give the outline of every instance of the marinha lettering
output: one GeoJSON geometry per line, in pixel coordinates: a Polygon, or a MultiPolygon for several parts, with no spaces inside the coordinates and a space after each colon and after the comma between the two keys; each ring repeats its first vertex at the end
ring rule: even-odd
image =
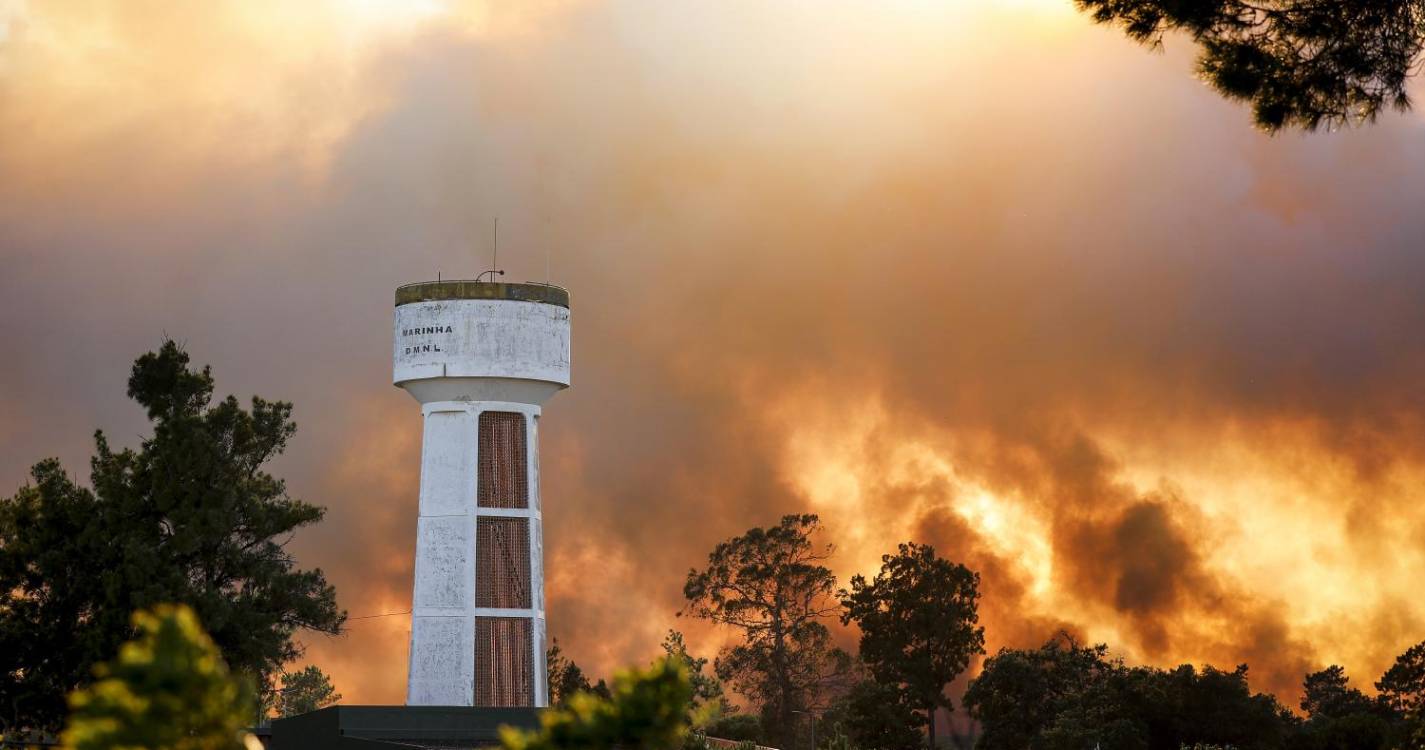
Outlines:
{"type": "MultiPolygon", "coordinates": [[[[453,333],[453,326],[448,325],[442,326],[438,325],[401,329],[401,337],[453,333]]],[[[405,355],[427,353],[438,353],[442,351],[438,343],[424,343],[422,344],[413,344],[404,348],[405,355]]]]}

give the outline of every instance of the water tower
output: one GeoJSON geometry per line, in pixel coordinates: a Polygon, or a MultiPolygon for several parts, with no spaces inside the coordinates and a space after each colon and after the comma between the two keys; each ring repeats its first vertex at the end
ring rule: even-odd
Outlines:
{"type": "Polygon", "coordinates": [[[542,403],[570,383],[570,323],[567,291],[550,285],[439,281],[400,286],[395,295],[394,382],[420,402],[424,419],[407,701],[409,706],[546,707],[547,703],[541,509],[537,440],[542,403]]]}

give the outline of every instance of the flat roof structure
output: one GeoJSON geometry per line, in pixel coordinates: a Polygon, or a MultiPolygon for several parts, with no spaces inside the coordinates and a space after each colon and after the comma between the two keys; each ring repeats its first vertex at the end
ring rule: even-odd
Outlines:
{"type": "Polygon", "coordinates": [[[293,717],[274,720],[266,746],[273,750],[379,750],[384,748],[413,750],[419,748],[466,749],[499,746],[498,732],[501,725],[533,730],[539,726],[540,708],[487,708],[420,706],[349,706],[337,705],[293,717]]]}
{"type": "Polygon", "coordinates": [[[486,282],[470,280],[443,280],[413,283],[398,287],[395,293],[395,306],[399,306],[421,302],[456,300],[508,300],[544,303],[569,308],[569,292],[555,285],[529,282],[520,283],[486,282]]]}

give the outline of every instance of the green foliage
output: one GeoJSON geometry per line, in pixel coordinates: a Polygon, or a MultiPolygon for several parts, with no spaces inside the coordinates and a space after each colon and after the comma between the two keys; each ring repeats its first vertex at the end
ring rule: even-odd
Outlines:
{"type": "Polygon", "coordinates": [[[762,741],[762,730],[761,723],[758,717],[747,714],[736,713],[718,717],[709,722],[701,730],[706,736],[735,741],[747,741],[758,742],[762,741]]]}
{"type": "MultiPolygon", "coordinates": [[[[572,697],[580,692],[589,691],[593,689],[582,669],[571,659],[565,656],[555,637],[546,653],[548,686],[550,702],[552,706],[565,706],[572,697]]],[[[605,698],[608,691],[605,687],[605,698]]]]}
{"type": "Polygon", "coordinates": [[[126,747],[150,750],[242,750],[242,729],[251,715],[251,690],[230,674],[213,642],[203,631],[192,611],[184,606],[161,606],[132,616],[138,637],[122,646],[115,661],[95,667],[98,681],[70,696],[73,711],[63,735],[64,746],[73,750],[118,750],[126,747]]]}
{"type": "Polygon", "coordinates": [[[707,569],[689,571],[684,590],[688,603],[683,612],[742,630],[743,642],[723,650],[715,663],[717,675],[758,706],[773,742],[785,747],[793,737],[797,710],[806,710],[818,700],[828,683],[849,668],[850,657],[831,645],[829,631],[823,621],[837,611],[832,599],[836,577],[823,564],[832,548],[815,546],[810,538],[820,527],[816,515],[786,515],[777,526],[754,529],[718,545],[709,556],[707,569]]]}
{"type": "Polygon", "coordinates": [[[1197,66],[1204,78],[1226,97],[1249,102],[1258,125],[1272,132],[1285,127],[1312,128],[1373,120],[1384,107],[1408,110],[1407,82],[1417,70],[1425,34],[1425,3],[1420,0],[1144,0],[1075,0],[1077,5],[1099,22],[1120,26],[1130,38],[1157,45],[1170,30],[1186,33],[1201,47],[1197,66]]]}
{"type": "Polygon", "coordinates": [[[685,734],[682,746],[682,750],[710,750],[711,745],[708,741],[707,736],[700,732],[696,731],[690,731],[685,734]]]}
{"type": "Polygon", "coordinates": [[[1348,685],[1349,679],[1340,665],[1334,665],[1306,676],[1303,683],[1303,697],[1299,706],[1310,719],[1316,721],[1341,718],[1355,714],[1368,714],[1377,712],[1380,704],[1348,685]]]}
{"type": "Polygon", "coordinates": [[[506,750],[600,750],[614,748],[657,750],[677,748],[685,741],[687,708],[692,698],[692,688],[685,666],[674,659],[663,659],[646,669],[623,672],[614,677],[610,698],[602,698],[586,691],[568,698],[566,707],[551,709],[542,716],[540,730],[524,731],[506,727],[501,729],[501,741],[506,750]]]}
{"type": "Polygon", "coordinates": [[[1300,729],[1292,745],[1293,750],[1380,750],[1393,747],[1408,747],[1392,742],[1393,728],[1388,718],[1372,713],[1354,713],[1342,716],[1313,719],[1300,729]]]}
{"type": "Polygon", "coordinates": [[[725,714],[732,713],[736,709],[727,699],[722,683],[715,675],[705,672],[709,660],[705,657],[694,657],[689,654],[682,633],[675,630],[670,630],[661,645],[667,657],[681,662],[687,670],[693,689],[693,701],[691,709],[692,722],[694,726],[701,726],[725,714]]]}
{"type": "Polygon", "coordinates": [[[1230,672],[1186,665],[1170,670],[1125,666],[1121,661],[1108,659],[1106,646],[1082,647],[1067,636],[1062,636],[1033,651],[1002,650],[988,661],[965,695],[965,704],[984,727],[978,747],[990,750],[1017,748],[1050,749],[1100,746],[1102,750],[1191,746],[1200,743],[1249,748],[1282,748],[1297,720],[1270,695],[1250,692],[1245,665],[1230,672]]]}
{"type": "Polygon", "coordinates": [[[914,750],[925,742],[918,728],[926,726],[927,721],[908,700],[907,693],[898,686],[882,684],[873,680],[866,680],[856,684],[834,703],[823,718],[823,735],[829,738],[826,744],[829,748],[833,741],[866,750],[914,750]]]}
{"type": "MultiPolygon", "coordinates": [[[[979,576],[964,566],[937,557],[932,547],[911,543],[899,545],[898,554],[882,556],[882,568],[870,583],[860,574],[851,579],[851,591],[841,591],[844,609],[843,623],[856,622],[861,632],[860,657],[880,685],[879,692],[898,689],[905,695],[895,702],[909,705],[926,712],[929,744],[934,747],[934,713],[937,708],[954,709],[944,687],[965,670],[973,656],[984,653],[984,630],[978,624],[979,576]]],[[[858,738],[862,747],[878,747],[858,738]]]]}
{"type": "Polygon", "coordinates": [[[339,702],[342,698],[341,694],[337,693],[328,676],[321,669],[314,665],[309,665],[296,672],[284,672],[281,677],[281,684],[276,692],[275,709],[278,717],[290,717],[310,712],[339,702]]]}
{"type": "Polygon", "coordinates": [[[1082,648],[1065,636],[1036,651],[1002,651],[989,661],[966,695],[966,705],[984,722],[980,748],[1030,748],[1040,750],[1183,747],[1287,748],[1294,750],[1381,750],[1425,747],[1417,720],[1393,707],[1411,705],[1412,677],[1420,652],[1402,654],[1396,670],[1381,679],[1382,699],[1376,701],[1350,686],[1344,670],[1336,665],[1305,676],[1301,706],[1308,718],[1305,722],[1288,712],[1271,696],[1250,692],[1245,665],[1232,671],[1182,666],[1169,670],[1128,666],[1106,657],[1106,647],[1082,648]]]}
{"type": "Polygon", "coordinates": [[[827,750],[861,750],[846,734],[839,732],[833,732],[825,741],[820,744],[820,748],[827,750]]]}
{"type": "Polygon", "coordinates": [[[1425,641],[1412,646],[1399,656],[1392,665],[1375,684],[1382,704],[1393,714],[1397,724],[1393,729],[1392,735],[1398,738],[1396,745],[1407,748],[1425,748],[1425,641]]]}
{"type": "Polygon", "coordinates": [[[1101,683],[1110,674],[1122,669],[1122,663],[1108,659],[1106,646],[1081,647],[1065,633],[1036,650],[1002,650],[985,661],[980,675],[972,681],[963,699],[965,706],[984,726],[978,746],[989,750],[1030,747],[1057,716],[1079,698],[1086,686],[1101,683]]]}
{"type": "Polygon", "coordinates": [[[299,570],[283,547],[295,530],[321,520],[323,510],[287,496],[283,483],[261,468],[283,450],[294,432],[290,404],[254,398],[246,410],[232,396],[213,404],[213,380],[208,369],[190,370],[188,355],[171,341],[135,361],[127,394],[145,408],[154,431],[137,450],[113,451],[103,433],[96,433],[96,453],[91,462],[92,490],[75,484],[54,460],[42,461],[32,469],[33,483],[0,502],[0,707],[0,730],[55,729],[64,719],[66,693],[91,681],[93,665],[113,654],[132,634],[129,613],[170,601],[189,605],[206,626],[228,666],[263,683],[301,651],[292,634],[299,628],[338,633],[345,618],[320,570],[299,570]]]}
{"type": "Polygon", "coordinates": [[[1411,647],[1397,658],[1393,664],[1382,676],[1375,686],[1381,697],[1392,710],[1404,715],[1419,715],[1425,707],[1425,641],[1411,647]]]}
{"type": "Polygon", "coordinates": [[[1128,703],[1131,714],[1146,717],[1151,746],[1157,746],[1165,740],[1172,744],[1204,743],[1252,748],[1281,747],[1296,718],[1270,694],[1254,693],[1250,690],[1246,664],[1227,672],[1207,665],[1199,670],[1188,664],[1169,670],[1141,667],[1131,670],[1120,694],[1137,699],[1128,703]]]}

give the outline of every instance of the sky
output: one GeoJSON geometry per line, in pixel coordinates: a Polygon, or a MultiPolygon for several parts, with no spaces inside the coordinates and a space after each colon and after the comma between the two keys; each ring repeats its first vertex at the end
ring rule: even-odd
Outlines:
{"type": "MultiPolygon", "coordinates": [[[[84,479],[95,428],[119,445],[138,445],[147,423],[123,390],[131,360],[171,337],[214,370],[219,393],[292,400],[300,431],[272,470],[328,516],[289,543],[300,564],[322,568],[353,618],[409,610],[419,465],[419,405],[390,383],[392,292],[402,282],[473,276],[488,266],[496,216],[505,280],[550,280],[571,290],[574,386],[547,403],[541,425],[549,628],[567,654],[596,676],[651,657],[669,627],[686,631],[693,651],[711,656],[730,634],[678,616],[683,578],[721,540],[795,512],[820,513],[839,580],[878,569],[880,556],[911,540],[980,571],[987,648],[1035,647],[1064,629],[1139,664],[1249,664],[1252,685],[1295,705],[1304,673],[1337,663],[1364,689],[1425,630],[1425,212],[1425,114],[1386,115],[1372,127],[1268,137],[1193,76],[1191,43],[1178,37],[1151,51],[1079,16],[1067,1],[636,0],[215,2],[0,0],[0,381],[0,496],[20,488],[32,463],[52,455],[84,479]]],[[[300,636],[350,703],[403,703],[409,617],[354,619],[343,637],[300,636]]]]}

